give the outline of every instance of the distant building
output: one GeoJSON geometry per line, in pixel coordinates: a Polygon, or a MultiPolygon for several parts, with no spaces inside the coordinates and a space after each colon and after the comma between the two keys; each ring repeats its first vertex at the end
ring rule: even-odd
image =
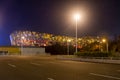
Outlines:
{"type": "Polygon", "coordinates": [[[53,35],[50,34],[42,33],[31,31],[16,31],[12,33],[11,33],[10,37],[11,45],[14,46],[44,46],[49,45],[49,42],[47,41],[51,41],[51,38],[49,38],[53,35]]]}
{"type": "Polygon", "coordinates": [[[9,46],[0,46],[0,55],[45,55],[46,53],[45,52],[45,48],[37,47],[23,47],[9,46]]]}
{"type": "MultiPolygon", "coordinates": [[[[22,46],[20,47],[24,46],[25,48],[25,46],[42,47],[49,46],[54,44],[59,43],[62,45],[67,46],[68,41],[70,38],[70,43],[69,41],[70,45],[71,45],[75,47],[75,37],[62,36],[58,35],[57,36],[52,34],[44,33],[37,32],[33,31],[16,31],[12,33],[11,33],[10,37],[11,45],[14,46],[22,46]]],[[[91,50],[99,49],[100,47],[100,43],[102,46],[101,42],[102,44],[102,37],[96,36],[98,37],[85,36],[81,38],[78,38],[77,43],[78,41],[78,45],[77,47],[81,49],[86,47],[91,48],[93,49],[91,50]]]]}
{"type": "Polygon", "coordinates": [[[11,45],[14,46],[42,46],[43,47],[51,45],[57,42],[61,42],[59,43],[64,44],[66,43],[68,38],[72,39],[72,38],[65,36],[56,36],[52,34],[45,33],[41,33],[33,31],[16,31],[12,33],[11,32],[10,37],[11,45]]]}

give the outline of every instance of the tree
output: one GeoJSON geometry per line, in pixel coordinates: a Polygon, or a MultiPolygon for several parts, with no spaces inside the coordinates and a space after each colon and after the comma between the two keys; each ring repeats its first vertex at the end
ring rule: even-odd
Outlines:
{"type": "MultiPolygon", "coordinates": [[[[51,53],[53,55],[67,55],[67,45],[61,45],[63,44],[56,42],[58,43],[52,44],[54,45],[48,46],[46,47],[45,50],[47,53],[51,53]]],[[[69,53],[72,54],[73,54],[75,50],[73,46],[70,45],[69,48],[69,53]]]]}

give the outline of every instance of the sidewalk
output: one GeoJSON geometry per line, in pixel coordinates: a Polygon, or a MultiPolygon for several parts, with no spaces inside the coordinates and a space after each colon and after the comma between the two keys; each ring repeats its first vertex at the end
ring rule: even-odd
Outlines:
{"type": "Polygon", "coordinates": [[[120,60],[119,60],[105,59],[104,58],[102,59],[103,58],[99,59],[90,58],[92,59],[86,58],[80,58],[73,56],[69,56],[65,55],[67,56],[63,55],[65,56],[57,56],[57,59],[66,60],[80,61],[85,62],[89,62],[102,63],[107,63],[116,64],[120,64],[120,60]]]}

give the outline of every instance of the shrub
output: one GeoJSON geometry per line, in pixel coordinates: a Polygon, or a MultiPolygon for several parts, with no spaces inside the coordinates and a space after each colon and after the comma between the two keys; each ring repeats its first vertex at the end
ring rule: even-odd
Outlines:
{"type": "Polygon", "coordinates": [[[112,55],[112,53],[110,52],[77,52],[79,53],[75,53],[75,55],[85,57],[108,57],[112,55]]]}
{"type": "MultiPolygon", "coordinates": [[[[67,46],[62,45],[58,43],[55,44],[50,46],[45,47],[45,49],[46,53],[50,53],[52,55],[67,55],[68,54],[67,51],[67,46]]],[[[73,54],[75,50],[73,46],[70,45],[69,48],[69,54],[73,54]]]]}

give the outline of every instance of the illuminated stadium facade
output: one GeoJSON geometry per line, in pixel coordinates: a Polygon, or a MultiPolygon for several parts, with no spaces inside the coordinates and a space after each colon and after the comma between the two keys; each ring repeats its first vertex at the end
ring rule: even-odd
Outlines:
{"type": "MultiPolygon", "coordinates": [[[[11,33],[10,37],[11,45],[14,46],[39,46],[37,47],[41,46],[43,47],[51,45],[57,42],[58,42],[62,45],[65,45],[66,46],[68,42],[68,38],[69,39],[72,41],[68,43],[71,44],[69,45],[75,46],[75,37],[61,36],[58,35],[56,36],[52,34],[45,33],[41,33],[33,31],[16,31],[12,33],[11,33]]],[[[83,48],[81,47],[87,46],[91,44],[95,44],[95,47],[98,48],[99,48],[99,46],[101,42],[103,37],[96,37],[84,36],[86,37],[78,38],[78,48],[83,48]]]]}
{"type": "MultiPolygon", "coordinates": [[[[48,34],[42,33],[31,31],[16,31],[14,32],[10,35],[10,37],[11,45],[18,46],[46,46],[46,45],[48,42],[49,38],[47,38],[48,34]]],[[[49,36],[51,36],[50,34],[49,36]]]]}
{"type": "Polygon", "coordinates": [[[55,42],[61,42],[62,43],[63,41],[63,45],[65,41],[65,44],[68,37],[62,36],[63,37],[59,36],[55,36],[51,34],[43,33],[36,32],[32,31],[16,31],[14,32],[10,35],[10,37],[11,45],[14,46],[47,46],[53,44],[55,42]]]}

